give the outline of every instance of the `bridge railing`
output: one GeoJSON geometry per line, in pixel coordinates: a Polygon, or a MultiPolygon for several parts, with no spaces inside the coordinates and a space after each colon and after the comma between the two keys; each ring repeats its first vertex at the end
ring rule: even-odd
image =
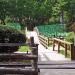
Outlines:
{"type": "Polygon", "coordinates": [[[53,38],[53,52],[55,49],[55,44],[59,45],[58,46],[58,50],[57,48],[59,54],[60,52],[60,48],[61,46],[65,48],[65,57],[67,57],[67,51],[70,50],[71,60],[75,60],[75,47],[73,43],[67,42],[66,41],[55,38],[53,38]]]}
{"type": "MultiPolygon", "coordinates": [[[[31,52],[30,54],[22,53],[0,53],[0,73],[1,75],[4,74],[19,74],[32,75],[38,75],[39,70],[38,67],[37,62],[38,64],[38,44],[36,44],[33,42],[34,38],[32,39],[31,40],[31,41],[28,45],[30,46],[31,52]]],[[[18,46],[27,45],[25,44],[15,44],[13,43],[14,44],[7,43],[9,44],[3,43],[5,44],[0,43],[0,46],[18,46]]]]}

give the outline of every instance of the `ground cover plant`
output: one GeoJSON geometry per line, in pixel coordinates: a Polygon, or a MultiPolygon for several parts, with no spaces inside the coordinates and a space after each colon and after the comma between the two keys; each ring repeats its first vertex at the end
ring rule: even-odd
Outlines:
{"type": "Polygon", "coordinates": [[[29,50],[29,46],[23,46],[19,47],[19,50],[17,51],[22,52],[28,52],[29,50]]]}

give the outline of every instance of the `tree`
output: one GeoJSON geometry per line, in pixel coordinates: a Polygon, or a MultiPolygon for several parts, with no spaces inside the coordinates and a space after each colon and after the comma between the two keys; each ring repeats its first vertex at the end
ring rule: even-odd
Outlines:
{"type": "Polygon", "coordinates": [[[64,16],[65,6],[67,3],[67,1],[63,0],[57,0],[57,2],[55,4],[52,8],[53,12],[53,16],[57,17],[60,16],[62,24],[64,20],[64,16]]]}
{"type": "Polygon", "coordinates": [[[52,17],[54,18],[54,16],[56,20],[58,17],[62,18],[62,19],[65,23],[68,18],[68,20],[71,19],[74,15],[75,17],[74,13],[75,15],[75,1],[73,0],[0,0],[0,15],[1,19],[5,19],[6,16],[9,16],[13,18],[14,20],[19,22],[23,24],[27,24],[28,21],[30,24],[42,24],[46,22],[46,23],[50,23],[49,22],[52,17]]]}

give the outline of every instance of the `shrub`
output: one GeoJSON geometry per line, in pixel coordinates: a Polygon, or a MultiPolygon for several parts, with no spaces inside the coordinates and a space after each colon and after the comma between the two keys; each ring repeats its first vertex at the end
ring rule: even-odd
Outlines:
{"type": "MultiPolygon", "coordinates": [[[[4,25],[0,25],[0,43],[25,43],[26,41],[26,36],[19,31],[9,26],[4,25]]],[[[19,47],[18,46],[10,47],[6,47],[8,46],[4,47],[3,46],[1,47],[0,48],[0,52],[13,52],[17,51],[19,47]]]]}
{"type": "Polygon", "coordinates": [[[19,23],[15,23],[13,22],[11,23],[6,23],[6,25],[10,26],[18,30],[21,30],[21,25],[19,23]]]}
{"type": "Polygon", "coordinates": [[[8,16],[6,16],[5,21],[4,19],[5,23],[9,23],[13,22],[12,18],[8,16]]]}
{"type": "Polygon", "coordinates": [[[75,33],[74,32],[70,32],[66,34],[68,35],[65,37],[66,42],[67,41],[73,43],[75,35],[75,33]]]}

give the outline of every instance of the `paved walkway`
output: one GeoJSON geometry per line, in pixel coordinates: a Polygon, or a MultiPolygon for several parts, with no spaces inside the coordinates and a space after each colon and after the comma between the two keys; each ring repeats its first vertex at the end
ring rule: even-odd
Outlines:
{"type": "Polygon", "coordinates": [[[38,46],[38,53],[39,55],[38,56],[39,56],[39,60],[38,61],[43,61],[44,63],[42,63],[42,65],[41,65],[41,62],[39,62],[40,65],[37,66],[40,68],[40,74],[39,75],[75,75],[75,69],[70,69],[70,68],[68,69],[69,68],[63,69],[63,68],[60,69],[55,69],[56,66],[58,68],[67,66],[66,67],[70,67],[73,68],[74,65],[74,68],[75,68],[75,65],[74,64],[75,64],[75,62],[69,62],[69,64],[67,64],[69,60],[70,61],[70,59],[65,58],[62,54],[59,54],[56,52],[55,51],[52,51],[52,47],[49,48],[49,49],[47,49],[41,45],[41,43],[39,42],[39,39],[38,36],[36,32],[29,32],[27,34],[28,39],[30,36],[34,36],[34,42],[37,43],[40,45],[38,46]],[[60,61],[60,64],[58,63],[60,61]],[[54,67],[54,69],[52,69],[54,67]],[[56,63],[56,62],[58,62],[56,63]],[[43,65],[43,64],[45,64],[43,65]],[[63,62],[62,61],[63,61],[63,62]],[[64,61],[65,61],[65,62],[64,61]],[[64,63],[63,63],[64,62],[64,63]],[[70,64],[71,63],[71,64],[70,64]],[[41,68],[40,67],[41,67],[41,68]]]}
{"type": "Polygon", "coordinates": [[[41,69],[40,75],[75,75],[75,69],[41,69]]]}
{"type": "Polygon", "coordinates": [[[39,41],[39,39],[37,33],[34,31],[30,32],[26,32],[28,33],[26,35],[29,39],[31,35],[32,36],[34,37],[34,42],[39,44],[38,48],[38,52],[39,60],[37,61],[69,61],[71,59],[65,58],[65,56],[61,54],[59,54],[55,51],[52,50],[52,47],[51,47],[48,49],[47,49],[42,45],[41,44],[39,41]]]}

